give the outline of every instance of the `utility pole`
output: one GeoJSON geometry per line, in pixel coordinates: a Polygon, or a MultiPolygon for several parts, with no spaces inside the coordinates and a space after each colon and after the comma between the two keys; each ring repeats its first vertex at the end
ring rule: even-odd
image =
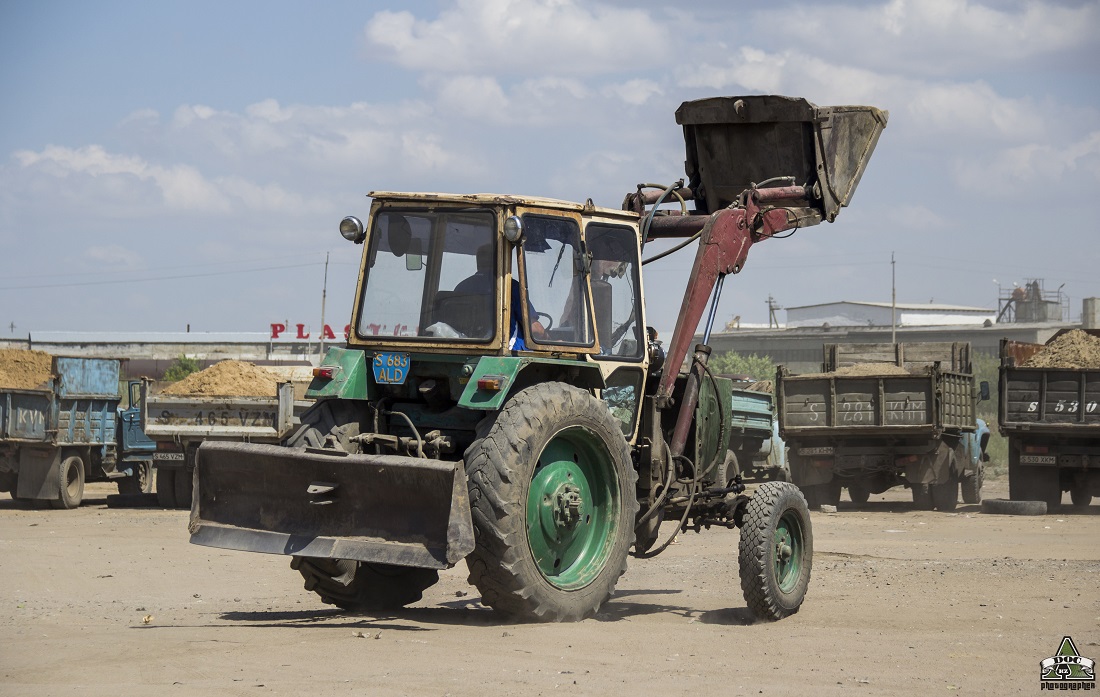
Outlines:
{"type": "Polygon", "coordinates": [[[896,344],[896,281],[895,264],[894,251],[891,254],[892,291],[892,310],[891,343],[896,344]]]}
{"type": "Polygon", "coordinates": [[[326,252],[326,258],[324,272],[324,276],[322,296],[321,317],[321,325],[319,349],[319,364],[324,359],[325,330],[325,308],[327,292],[327,273],[329,262],[329,252],[326,252]]]}
{"type": "Polygon", "coordinates": [[[780,327],[776,314],[776,310],[783,308],[776,302],[774,298],[769,294],[767,301],[767,305],[769,310],[769,329],[773,327],[778,328],[780,327]]]}

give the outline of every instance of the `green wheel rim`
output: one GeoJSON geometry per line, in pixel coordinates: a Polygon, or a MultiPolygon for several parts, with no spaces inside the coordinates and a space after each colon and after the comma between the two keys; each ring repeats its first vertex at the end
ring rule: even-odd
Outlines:
{"type": "Polygon", "coordinates": [[[620,501],[617,479],[610,454],[600,438],[586,429],[575,427],[558,432],[547,444],[538,458],[527,496],[527,533],[529,546],[536,564],[544,578],[555,587],[566,590],[585,587],[597,577],[608,559],[616,532],[620,501]]]}
{"type": "Polygon", "coordinates": [[[775,578],[781,591],[789,594],[797,586],[801,573],[804,543],[801,519],[794,510],[786,510],[779,520],[773,537],[775,578]]]}

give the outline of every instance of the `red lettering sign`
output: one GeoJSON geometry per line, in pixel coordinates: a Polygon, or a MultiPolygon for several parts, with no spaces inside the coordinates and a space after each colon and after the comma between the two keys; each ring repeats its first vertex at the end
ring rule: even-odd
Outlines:
{"type": "Polygon", "coordinates": [[[271,339],[278,339],[280,334],[286,330],[286,325],[281,323],[271,323],[271,339]]]}

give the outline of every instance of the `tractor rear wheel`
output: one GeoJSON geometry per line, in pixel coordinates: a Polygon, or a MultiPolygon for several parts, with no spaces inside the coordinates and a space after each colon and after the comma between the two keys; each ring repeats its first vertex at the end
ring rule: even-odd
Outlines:
{"type": "Polygon", "coordinates": [[[809,509],[803,496],[797,487],[785,482],[767,482],[759,487],[747,505],[740,533],[739,552],[740,580],[744,598],[755,615],[761,620],[779,620],[798,611],[806,595],[812,568],[813,540],[809,509]]]}
{"type": "Polygon", "coordinates": [[[423,591],[435,584],[438,580],[437,570],[368,563],[344,559],[293,557],[290,566],[303,576],[305,589],[316,593],[323,602],[350,611],[393,610],[422,600],[423,591]]]}
{"type": "Polygon", "coordinates": [[[471,582],[481,591],[483,603],[507,616],[524,621],[576,621],[594,615],[612,593],[625,568],[638,506],[635,493],[636,475],[620,425],[604,404],[586,391],[562,383],[550,382],[529,387],[512,396],[501,411],[481,422],[477,438],[464,453],[477,545],[467,560],[471,582]]]}

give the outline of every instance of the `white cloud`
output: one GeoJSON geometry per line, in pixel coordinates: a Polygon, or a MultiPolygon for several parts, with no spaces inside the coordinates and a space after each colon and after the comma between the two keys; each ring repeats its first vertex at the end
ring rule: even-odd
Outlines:
{"type": "Polygon", "coordinates": [[[968,0],[893,0],[865,5],[810,4],[757,12],[751,16],[756,35],[769,28],[781,27],[784,41],[802,46],[801,50],[836,62],[874,65],[882,69],[912,75],[970,74],[1024,64],[1035,58],[1097,44],[1097,33],[1100,28],[1100,7],[1094,1],[1072,5],[1050,2],[981,3],[968,0]]]}
{"type": "MultiPolygon", "coordinates": [[[[153,183],[161,194],[165,205],[171,209],[199,212],[225,212],[230,205],[223,195],[193,167],[179,164],[167,167],[151,164],[139,157],[108,153],[101,145],[90,145],[75,149],[52,145],[39,152],[22,150],[14,153],[15,160],[26,170],[37,170],[43,174],[61,179],[83,175],[101,183],[103,191],[115,197],[127,197],[127,191],[134,191],[124,183],[127,179],[153,183]]],[[[60,186],[59,195],[64,193],[66,187],[60,186]]]]}
{"type": "Polygon", "coordinates": [[[100,267],[122,268],[126,269],[139,268],[143,266],[143,258],[135,250],[118,245],[104,245],[90,247],[84,251],[84,257],[89,261],[94,262],[93,266],[100,267]]]}
{"type": "Polygon", "coordinates": [[[951,136],[970,139],[1010,141],[1040,136],[1044,129],[1042,115],[1030,98],[1019,99],[1002,96],[985,82],[931,81],[878,72],[867,68],[835,64],[791,50],[773,53],[746,46],[723,64],[706,64],[681,78],[686,85],[717,90],[739,89],[754,92],[804,95],[821,106],[839,104],[867,104],[890,110],[895,133],[901,127],[907,134],[925,138],[951,136]]]}
{"type": "Polygon", "coordinates": [[[638,78],[621,83],[605,86],[603,90],[603,94],[614,97],[632,106],[638,106],[644,104],[654,97],[662,95],[663,91],[658,83],[650,79],[638,78]]]}
{"type": "Polygon", "coordinates": [[[1064,147],[1040,143],[1029,143],[1004,149],[978,158],[959,159],[955,166],[956,179],[969,189],[987,191],[993,184],[993,191],[1008,197],[1026,189],[1037,195],[1040,191],[1046,194],[1059,193],[1063,195],[1075,189],[1080,195],[1095,190],[1100,181],[1100,131],[1093,131],[1083,138],[1064,147]]]}
{"type": "Polygon", "coordinates": [[[375,14],[365,28],[366,41],[400,66],[414,70],[444,73],[578,75],[604,74],[655,66],[671,54],[669,35],[647,12],[635,9],[621,9],[599,4],[584,4],[571,0],[459,0],[432,20],[419,20],[407,11],[383,11],[375,14]]]}

